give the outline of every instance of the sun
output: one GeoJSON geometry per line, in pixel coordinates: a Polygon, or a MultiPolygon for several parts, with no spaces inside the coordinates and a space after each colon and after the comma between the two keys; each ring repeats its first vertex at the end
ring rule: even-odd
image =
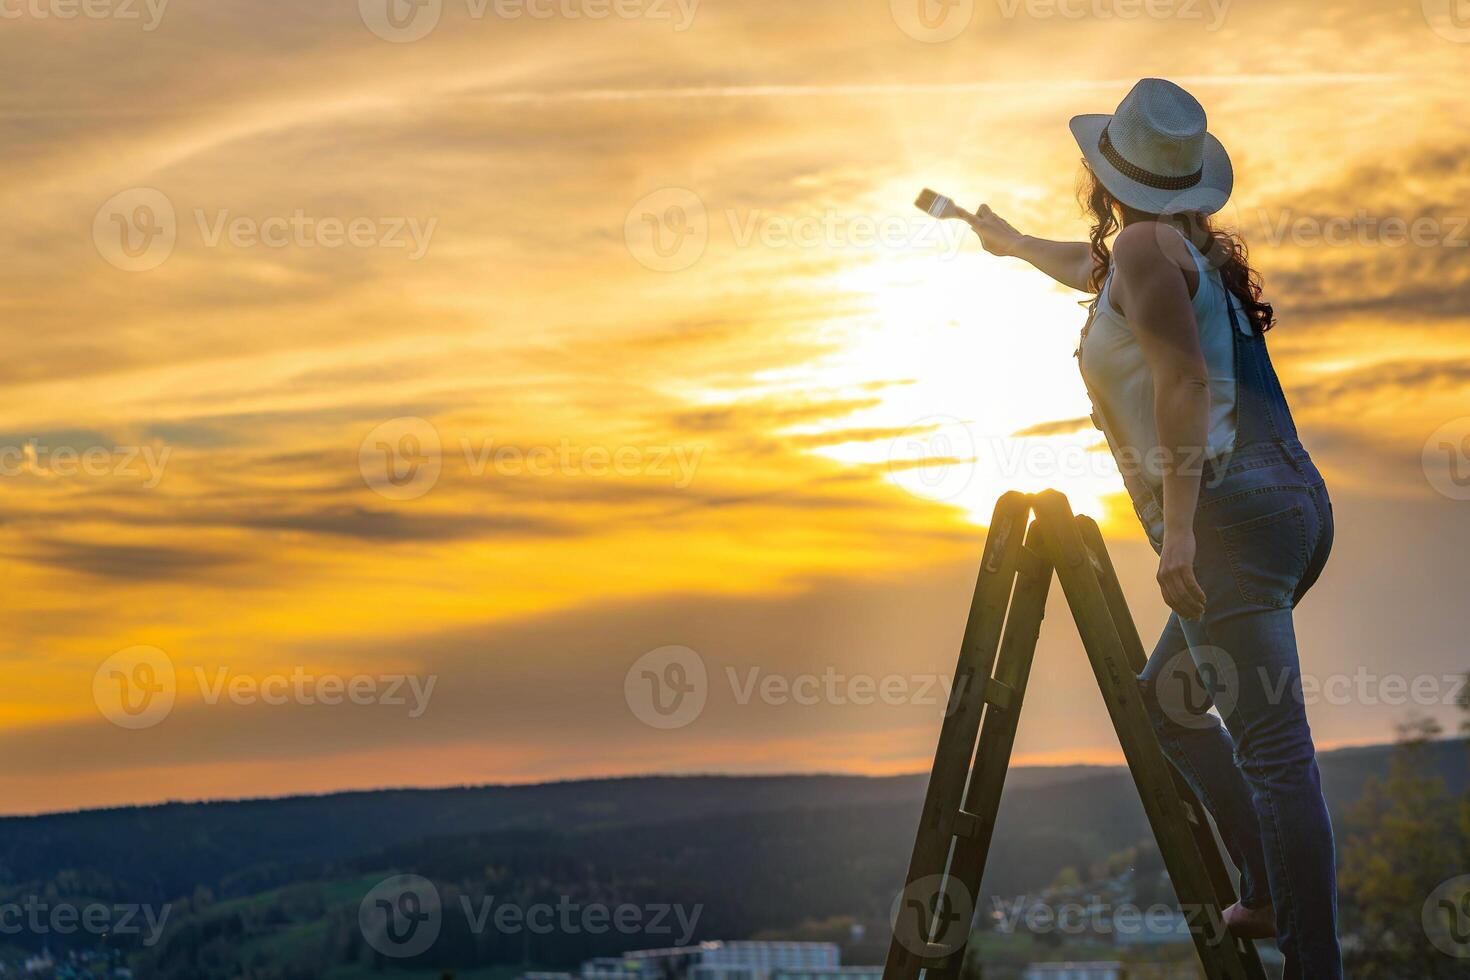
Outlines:
{"type": "Polygon", "coordinates": [[[892,438],[848,442],[812,450],[841,462],[888,464],[889,479],[910,493],[958,505],[977,523],[988,519],[996,498],[1009,489],[1033,492],[1052,487],[1067,494],[1077,510],[1102,516],[1102,497],[1121,489],[1116,467],[1088,419],[1090,408],[1073,353],[1084,313],[1072,294],[1014,260],[986,255],[971,241],[956,246],[941,236],[919,247],[882,249],[834,274],[826,287],[865,312],[830,325],[839,340],[834,354],[809,367],[824,387],[853,388],[885,381],[879,404],[824,427],[827,432],[840,428],[888,430],[892,438]]]}

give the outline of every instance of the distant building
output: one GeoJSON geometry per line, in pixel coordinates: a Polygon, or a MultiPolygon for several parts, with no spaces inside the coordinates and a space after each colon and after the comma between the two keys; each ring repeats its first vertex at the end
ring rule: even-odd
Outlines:
{"type": "Polygon", "coordinates": [[[1023,980],[1126,980],[1126,972],[1123,964],[1116,962],[1096,962],[1086,963],[1066,962],[1054,963],[1033,963],[1026,968],[1023,974],[1023,980]]]}
{"type": "Polygon", "coordinates": [[[869,966],[852,965],[826,968],[794,969],[783,969],[773,970],[770,975],[770,980],[881,980],[884,967],[875,965],[869,966]]]}
{"type": "Polygon", "coordinates": [[[791,972],[837,970],[840,966],[840,949],[833,943],[736,941],[703,944],[703,955],[688,973],[689,980],[772,980],[776,974],[786,974],[791,972]]]}
{"type": "MultiPolygon", "coordinates": [[[[599,957],[583,962],[580,972],[581,980],[645,980],[644,969],[650,965],[637,960],[631,960],[621,956],[615,957],[599,957]]],[[[655,980],[650,974],[646,980],[655,980]]]]}
{"type": "MultiPolygon", "coordinates": [[[[841,967],[839,947],[832,943],[809,942],[713,941],[693,946],[629,951],[617,957],[599,957],[584,962],[581,971],[581,980],[881,980],[882,967],[841,967]]],[[[533,980],[555,980],[548,977],[533,980]]]]}

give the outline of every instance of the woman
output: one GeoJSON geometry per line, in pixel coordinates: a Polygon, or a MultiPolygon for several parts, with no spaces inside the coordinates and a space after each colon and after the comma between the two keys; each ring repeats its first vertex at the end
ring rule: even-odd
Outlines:
{"type": "Polygon", "coordinates": [[[1322,571],[1333,537],[1332,509],[1323,480],[1302,446],[1261,336],[1275,321],[1242,242],[1208,224],[1229,196],[1234,176],[1224,147],[1206,131],[1205,111],[1187,91],[1162,79],[1143,79],[1112,115],[1080,115],[1070,122],[1085,163],[1083,200],[1094,221],[1089,243],[1053,242],[1022,235],[983,205],[974,224],[988,252],[1022,258],[1054,279],[1095,296],[1078,354],[1084,380],[1141,522],[1160,557],[1157,580],[1172,613],[1139,681],[1165,750],[1211,811],[1241,876],[1241,901],[1224,912],[1227,925],[1240,936],[1275,937],[1285,956],[1287,979],[1333,980],[1342,976],[1337,934],[1334,845],[1303,702],[1291,610],[1322,571]],[[1173,670],[1183,662],[1192,682],[1210,691],[1227,727],[1179,695],[1173,670]]]}

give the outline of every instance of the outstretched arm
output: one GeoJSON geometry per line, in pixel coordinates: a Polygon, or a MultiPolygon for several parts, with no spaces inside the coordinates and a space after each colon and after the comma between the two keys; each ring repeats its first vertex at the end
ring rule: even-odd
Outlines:
{"type": "Polygon", "coordinates": [[[983,247],[993,254],[1021,258],[1060,283],[1080,291],[1088,291],[1094,263],[1089,244],[1084,242],[1059,242],[1023,235],[983,203],[976,211],[972,226],[979,236],[983,247]]]}

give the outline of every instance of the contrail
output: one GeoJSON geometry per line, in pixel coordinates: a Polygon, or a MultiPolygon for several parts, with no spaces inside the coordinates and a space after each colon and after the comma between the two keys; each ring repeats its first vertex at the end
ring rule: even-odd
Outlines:
{"type": "MultiPolygon", "coordinates": [[[[1031,81],[983,81],[935,83],[865,83],[826,85],[703,86],[668,88],[609,88],[548,91],[529,90],[461,94],[460,99],[501,104],[547,104],[551,103],[811,97],[835,98],[916,95],[1072,91],[1126,87],[1137,80],[1133,78],[1120,79],[1031,81]]],[[[1297,74],[1265,74],[1186,76],[1175,79],[1181,84],[1203,87],[1222,85],[1236,87],[1244,85],[1266,86],[1382,83],[1405,77],[1397,73],[1301,73],[1297,74]]]]}

